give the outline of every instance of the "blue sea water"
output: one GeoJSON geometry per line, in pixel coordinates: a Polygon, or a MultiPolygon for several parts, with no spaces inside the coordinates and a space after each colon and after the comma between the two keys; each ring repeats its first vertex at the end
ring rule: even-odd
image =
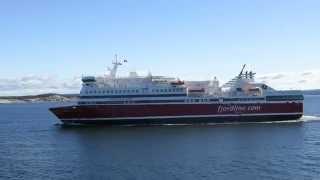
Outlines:
{"type": "Polygon", "coordinates": [[[61,126],[56,118],[48,111],[49,107],[62,105],[55,103],[14,104],[0,105],[0,179],[98,179],[122,179],[126,180],[145,179],[229,179],[298,179],[320,179],[320,96],[306,96],[305,105],[305,116],[298,122],[238,124],[170,126],[115,126],[111,127],[83,126],[67,127],[61,126]]]}

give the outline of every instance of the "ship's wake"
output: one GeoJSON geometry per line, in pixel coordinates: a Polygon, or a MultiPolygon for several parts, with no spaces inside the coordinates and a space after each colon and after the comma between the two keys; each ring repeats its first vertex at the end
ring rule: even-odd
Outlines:
{"type": "Polygon", "coordinates": [[[278,121],[272,121],[256,122],[248,122],[251,123],[260,123],[258,124],[263,123],[261,124],[266,123],[288,123],[303,122],[307,122],[320,121],[320,115],[304,115],[299,119],[294,120],[278,121]]]}
{"type": "Polygon", "coordinates": [[[320,121],[320,115],[316,115],[312,116],[308,115],[306,115],[302,116],[299,120],[300,121],[306,122],[315,121],[320,121]]]}
{"type": "MultiPolygon", "coordinates": [[[[227,125],[246,124],[261,124],[286,123],[309,122],[320,121],[320,114],[318,115],[303,115],[300,119],[296,120],[277,121],[272,121],[254,122],[232,122],[214,123],[206,123],[194,124],[190,123],[180,124],[155,124],[137,125],[132,124],[124,125],[114,125],[117,126],[135,127],[138,126],[186,126],[205,125],[227,125]]],[[[88,127],[87,125],[81,124],[64,124],[58,123],[54,125],[65,127],[72,127],[77,126],[88,127]]]]}
{"type": "MultiPolygon", "coordinates": [[[[204,125],[219,125],[223,124],[227,125],[246,124],[262,124],[285,123],[294,123],[309,122],[320,121],[320,114],[318,115],[304,115],[299,119],[292,120],[278,121],[272,121],[254,122],[234,122],[216,123],[204,123],[204,125]]],[[[193,125],[191,124],[179,124],[182,125],[193,125]]],[[[177,125],[175,124],[171,124],[175,126],[177,125]]],[[[164,124],[167,125],[172,125],[170,124],[164,124]]]]}

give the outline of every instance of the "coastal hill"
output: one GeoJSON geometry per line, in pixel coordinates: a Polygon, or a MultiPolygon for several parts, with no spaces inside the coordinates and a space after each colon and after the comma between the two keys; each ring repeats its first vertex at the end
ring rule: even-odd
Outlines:
{"type": "MultiPolygon", "coordinates": [[[[78,98],[79,94],[61,94],[49,93],[47,94],[34,95],[22,96],[0,96],[0,104],[9,103],[19,103],[38,102],[69,102],[76,101],[78,98]]],[[[302,91],[304,95],[320,95],[320,89],[315,89],[317,90],[306,90],[302,91]]]]}
{"type": "Polygon", "coordinates": [[[320,89],[317,89],[313,90],[304,90],[303,93],[305,95],[320,95],[320,89]]]}
{"type": "Polygon", "coordinates": [[[0,104],[3,103],[19,103],[36,102],[67,102],[74,101],[78,98],[78,94],[61,94],[49,93],[47,94],[34,95],[22,96],[0,96],[0,104]]]}

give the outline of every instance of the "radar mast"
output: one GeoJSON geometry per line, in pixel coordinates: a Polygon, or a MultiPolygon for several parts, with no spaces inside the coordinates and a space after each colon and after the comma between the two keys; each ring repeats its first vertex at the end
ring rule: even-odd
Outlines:
{"type": "Polygon", "coordinates": [[[116,77],[117,71],[119,66],[124,65],[122,64],[127,62],[127,60],[125,59],[121,60],[121,58],[119,61],[118,56],[119,55],[115,54],[113,62],[112,61],[113,67],[111,68],[108,67],[108,69],[110,72],[109,76],[113,79],[117,78],[116,77]]]}

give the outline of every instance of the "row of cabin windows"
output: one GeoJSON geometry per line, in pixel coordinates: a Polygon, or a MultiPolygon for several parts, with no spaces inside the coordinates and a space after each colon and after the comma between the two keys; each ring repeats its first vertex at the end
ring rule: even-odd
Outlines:
{"type": "Polygon", "coordinates": [[[183,100],[155,100],[137,101],[106,101],[88,102],[79,102],[79,104],[112,104],[135,103],[158,103],[175,102],[180,103],[184,102],[189,103],[209,102],[218,102],[218,99],[186,99],[185,101],[183,100]]]}
{"type": "Polygon", "coordinates": [[[152,92],[183,92],[183,88],[177,88],[175,89],[152,89],[152,92]]]}
{"type": "Polygon", "coordinates": [[[187,100],[187,102],[207,102],[210,100],[208,99],[191,99],[187,100]]]}
{"type": "MultiPolygon", "coordinates": [[[[98,91],[94,90],[92,91],[85,91],[85,94],[114,94],[131,93],[139,93],[139,90],[108,90],[98,91]]],[[[153,89],[152,92],[183,92],[183,88],[178,88],[176,89],[153,89]]]]}
{"type": "Polygon", "coordinates": [[[262,97],[260,98],[223,98],[223,101],[253,101],[264,100],[266,99],[262,97]]]}
{"type": "Polygon", "coordinates": [[[85,94],[114,94],[129,93],[139,93],[139,90],[106,90],[98,91],[94,90],[92,91],[85,91],[85,94]]]}
{"type": "MultiPolygon", "coordinates": [[[[266,100],[263,98],[235,98],[231,99],[222,99],[225,101],[251,101],[266,100]]],[[[219,99],[190,99],[186,101],[189,102],[202,102],[215,101],[219,101],[219,99]]]]}
{"type": "Polygon", "coordinates": [[[83,102],[79,102],[79,104],[121,104],[138,103],[171,103],[184,103],[182,102],[190,103],[197,102],[195,103],[202,102],[209,102],[212,100],[206,99],[186,99],[188,100],[183,101],[185,100],[155,100],[137,101],[97,101],[83,102]]]}

